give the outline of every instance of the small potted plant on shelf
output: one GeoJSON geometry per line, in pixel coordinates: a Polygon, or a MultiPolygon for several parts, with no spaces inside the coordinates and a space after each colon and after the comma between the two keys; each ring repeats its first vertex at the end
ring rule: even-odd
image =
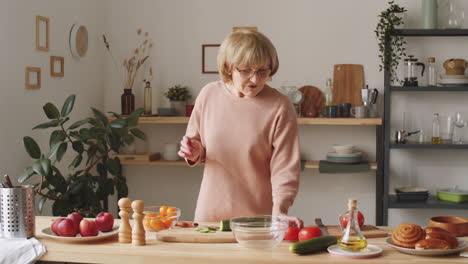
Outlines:
{"type": "Polygon", "coordinates": [[[392,0],[388,2],[390,6],[379,14],[379,21],[374,32],[378,40],[378,45],[380,54],[379,56],[381,63],[379,66],[379,71],[385,70],[390,72],[391,82],[399,82],[396,72],[401,59],[406,56],[406,42],[402,36],[392,36],[396,29],[400,27],[404,24],[403,17],[404,14],[407,10],[403,7],[401,7],[392,0]]]}
{"type": "Polygon", "coordinates": [[[191,98],[191,96],[190,91],[188,86],[182,86],[178,84],[176,85],[171,87],[163,94],[170,100],[171,106],[171,107],[175,109],[176,111],[177,116],[185,116],[185,108],[187,100],[191,98]]]}

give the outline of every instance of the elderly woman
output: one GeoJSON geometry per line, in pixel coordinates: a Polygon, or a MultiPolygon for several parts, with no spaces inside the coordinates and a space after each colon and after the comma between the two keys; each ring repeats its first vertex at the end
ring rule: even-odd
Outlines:
{"type": "Polygon", "coordinates": [[[256,31],[241,30],[229,34],[223,42],[218,53],[217,64],[222,80],[207,84],[199,94],[178,154],[186,160],[189,165],[194,166],[198,163],[205,162],[204,173],[195,214],[195,221],[217,221],[238,216],[269,215],[283,215],[288,217],[291,222],[302,228],[303,223],[299,218],[287,216],[288,210],[292,205],[298,191],[300,171],[300,157],[297,121],[293,107],[288,98],[265,84],[277,72],[279,64],[276,49],[267,37],[256,31]]]}

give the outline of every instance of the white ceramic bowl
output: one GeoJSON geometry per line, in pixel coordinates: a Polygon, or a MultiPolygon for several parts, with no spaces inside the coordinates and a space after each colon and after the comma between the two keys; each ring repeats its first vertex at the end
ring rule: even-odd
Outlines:
{"type": "Polygon", "coordinates": [[[333,145],[333,148],[337,154],[352,154],[354,150],[354,145],[350,144],[347,144],[343,145],[333,145]]]}
{"type": "Polygon", "coordinates": [[[234,218],[230,220],[230,226],[237,241],[242,247],[257,249],[269,249],[278,245],[283,239],[290,223],[284,217],[278,216],[260,215],[262,216],[242,217],[234,218]]]}

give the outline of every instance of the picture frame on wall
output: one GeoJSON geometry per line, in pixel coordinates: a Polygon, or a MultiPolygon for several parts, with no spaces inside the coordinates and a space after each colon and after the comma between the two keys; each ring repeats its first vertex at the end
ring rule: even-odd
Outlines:
{"type": "Polygon", "coordinates": [[[50,38],[49,27],[49,18],[47,17],[40,16],[36,16],[36,49],[42,51],[49,51],[49,43],[50,38]]]}
{"type": "Polygon", "coordinates": [[[51,56],[50,59],[50,72],[52,77],[63,77],[64,75],[64,57],[56,56],[51,56]]]}
{"type": "Polygon", "coordinates": [[[41,88],[41,68],[39,67],[26,67],[25,70],[25,88],[30,89],[37,89],[41,88]]]}
{"type": "Polygon", "coordinates": [[[202,73],[205,74],[217,74],[219,73],[217,67],[217,55],[219,50],[220,44],[202,44],[202,73]]]}

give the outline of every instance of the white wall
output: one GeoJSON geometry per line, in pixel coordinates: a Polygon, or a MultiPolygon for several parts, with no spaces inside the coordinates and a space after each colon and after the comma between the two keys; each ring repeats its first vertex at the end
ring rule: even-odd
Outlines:
{"type": "MultiPolygon", "coordinates": [[[[136,28],[141,28],[149,32],[155,43],[149,63],[141,72],[146,72],[149,65],[154,66],[156,74],[153,84],[154,109],[169,103],[161,96],[165,89],[177,83],[191,86],[195,95],[207,83],[218,79],[217,75],[201,74],[201,44],[220,43],[233,26],[256,26],[271,39],[276,46],[280,57],[280,69],[270,85],[277,88],[285,80],[304,82],[323,88],[326,78],[332,77],[333,64],[356,63],[364,65],[366,79],[369,86],[383,90],[383,73],[378,71],[378,51],[374,32],[378,13],[386,7],[386,1],[364,0],[334,0],[324,1],[298,0],[290,1],[244,0],[230,1],[208,0],[146,0],[132,1],[118,0],[96,1],[42,1],[34,4],[24,1],[8,2],[8,20],[7,35],[15,36],[7,40],[8,65],[1,64],[1,73],[7,72],[5,88],[9,91],[2,96],[0,116],[3,122],[10,121],[14,125],[2,127],[1,147],[9,152],[0,156],[0,164],[6,173],[18,174],[30,161],[20,145],[22,136],[27,135],[39,136],[38,132],[31,132],[30,128],[44,118],[39,111],[46,101],[62,102],[68,94],[76,92],[79,96],[75,116],[87,115],[89,106],[100,106],[109,111],[120,111],[120,97],[123,88],[109,55],[103,47],[100,36],[102,32],[107,34],[114,56],[119,60],[128,57],[136,45],[136,28]],[[48,57],[53,51],[66,55],[66,76],[62,79],[44,78],[43,88],[37,92],[23,89],[23,67],[30,64],[48,67],[48,57]],[[86,22],[90,36],[90,46],[88,56],[80,61],[72,61],[66,48],[65,37],[71,23],[77,20],[86,22]],[[52,33],[52,51],[46,54],[34,50],[34,18],[36,14],[51,16],[52,33]],[[13,118],[8,110],[11,104],[21,105],[26,109],[13,118]]],[[[374,223],[375,205],[375,175],[371,173],[360,174],[326,175],[310,169],[303,172],[300,192],[290,213],[303,218],[307,224],[312,224],[315,217],[322,217],[325,223],[337,223],[337,215],[344,211],[347,197],[357,197],[369,223],[374,223]]],[[[126,166],[124,171],[128,181],[131,199],[143,199],[149,204],[169,204],[181,207],[184,219],[192,219],[203,168],[140,166],[126,166]]],[[[457,183],[467,190],[465,161],[466,151],[392,151],[392,172],[395,179],[391,187],[410,182],[409,173],[398,172],[399,167],[407,167],[409,171],[417,172],[417,183],[432,190],[457,183]]],[[[302,126],[300,130],[301,150],[305,159],[321,159],[334,143],[352,142],[368,154],[371,159],[375,159],[375,131],[374,127],[302,126]]],[[[393,96],[397,112],[416,110],[429,116],[434,111],[468,110],[464,104],[467,95],[406,94],[393,96]]],[[[408,46],[409,51],[422,59],[435,55],[438,63],[452,56],[468,59],[466,52],[466,38],[443,38],[439,39],[415,38],[408,46]]],[[[161,151],[165,142],[178,142],[185,131],[185,125],[142,125],[143,130],[150,135],[148,142],[137,144],[138,151],[161,151]]],[[[468,216],[466,210],[427,210],[391,210],[389,223],[393,225],[406,221],[426,224],[430,215],[453,215],[468,216]]],[[[419,19],[419,1],[401,1],[409,10],[409,27],[417,27],[419,19]]],[[[143,90],[142,83],[136,83],[137,106],[142,106],[143,90]]],[[[468,2],[460,1],[467,11],[468,2]]],[[[5,52],[2,42],[0,52],[5,52]]],[[[395,113],[396,120],[401,114],[395,113]]],[[[140,80],[147,76],[140,75],[140,80]]]]}
{"type": "MultiPolygon", "coordinates": [[[[220,43],[233,26],[256,26],[271,39],[276,46],[280,56],[280,69],[270,85],[278,88],[283,81],[288,80],[311,84],[323,88],[326,78],[332,77],[333,64],[342,63],[355,63],[364,65],[367,83],[383,92],[383,73],[378,71],[378,51],[374,31],[380,11],[386,8],[386,1],[364,0],[347,1],[343,0],[319,1],[302,0],[288,1],[245,0],[231,1],[201,0],[149,1],[142,0],[137,2],[108,0],[105,27],[114,45],[114,55],[127,56],[135,44],[135,30],[140,27],[149,32],[155,43],[150,63],[156,70],[156,79],[154,83],[153,108],[167,106],[168,102],[162,95],[165,89],[177,83],[191,86],[195,94],[208,82],[219,79],[216,75],[201,74],[201,44],[220,43]]],[[[301,189],[291,213],[301,217],[310,225],[315,217],[322,217],[326,223],[337,223],[337,215],[345,210],[346,199],[352,196],[357,197],[369,223],[375,223],[375,175],[371,173],[334,175],[319,174],[317,170],[306,170],[302,175],[301,189]]],[[[181,207],[184,219],[192,219],[203,168],[156,167],[150,166],[126,166],[125,170],[130,188],[130,198],[141,198],[152,204],[173,204],[181,207]]],[[[397,168],[404,164],[410,171],[416,164],[420,179],[417,183],[433,191],[437,187],[446,187],[456,183],[468,190],[467,182],[463,179],[466,151],[444,152],[405,151],[400,156],[398,151],[392,151],[392,168],[397,168]],[[439,180],[450,168],[450,177],[439,180]],[[411,158],[417,163],[410,163],[411,158]]],[[[321,159],[334,143],[353,143],[368,154],[371,159],[375,158],[375,131],[374,127],[302,126],[300,130],[301,150],[305,159],[321,159]]],[[[398,113],[414,107],[431,117],[433,111],[465,109],[466,95],[443,95],[441,101],[438,94],[410,94],[403,96],[393,96],[398,113]]],[[[436,56],[438,63],[452,56],[467,58],[465,50],[466,39],[439,39],[429,46],[428,39],[418,38],[408,45],[409,51],[424,60],[430,56],[436,56]]],[[[139,144],[137,150],[161,151],[165,142],[178,142],[185,130],[185,125],[142,125],[143,129],[150,135],[148,144],[139,144]]],[[[409,221],[425,224],[429,215],[451,214],[468,216],[466,211],[436,210],[390,210],[390,224],[397,224],[403,221],[409,221]]],[[[110,59],[106,56],[106,108],[119,111],[119,97],[122,91],[110,59]]],[[[400,1],[409,9],[408,24],[413,28],[419,25],[419,1],[400,1]]],[[[391,174],[397,179],[390,187],[408,184],[408,173],[395,173],[391,174]]],[[[136,92],[138,106],[142,104],[142,84],[136,92]]],[[[460,1],[467,11],[468,3],[460,1]]],[[[396,120],[401,114],[394,114],[396,120]]]]}
{"type": "MultiPolygon", "coordinates": [[[[49,131],[31,130],[33,126],[48,121],[42,110],[42,106],[49,101],[56,104],[60,109],[65,99],[71,94],[77,94],[75,108],[71,116],[73,122],[91,114],[89,107],[103,108],[104,96],[102,70],[102,53],[96,47],[102,43],[97,41],[101,30],[101,22],[102,2],[93,0],[77,1],[67,1],[47,0],[41,1],[19,0],[12,1],[2,0],[0,9],[2,13],[0,27],[1,36],[0,49],[1,61],[0,66],[2,94],[0,98],[0,120],[1,124],[0,133],[0,173],[6,173],[13,177],[15,182],[17,177],[26,167],[31,165],[31,160],[24,150],[22,140],[23,136],[32,136],[39,142],[43,150],[47,151],[49,131]],[[88,28],[89,46],[86,57],[79,59],[73,59],[68,48],[69,30],[74,22],[81,22],[88,28]],[[50,18],[50,48],[48,52],[35,50],[35,24],[36,14],[50,18]],[[24,82],[25,74],[23,69],[27,66],[41,67],[42,87],[38,89],[25,89],[24,82]],[[63,56],[65,61],[64,78],[50,77],[50,55],[63,56]]],[[[51,215],[50,208],[43,213],[51,215]]]]}

